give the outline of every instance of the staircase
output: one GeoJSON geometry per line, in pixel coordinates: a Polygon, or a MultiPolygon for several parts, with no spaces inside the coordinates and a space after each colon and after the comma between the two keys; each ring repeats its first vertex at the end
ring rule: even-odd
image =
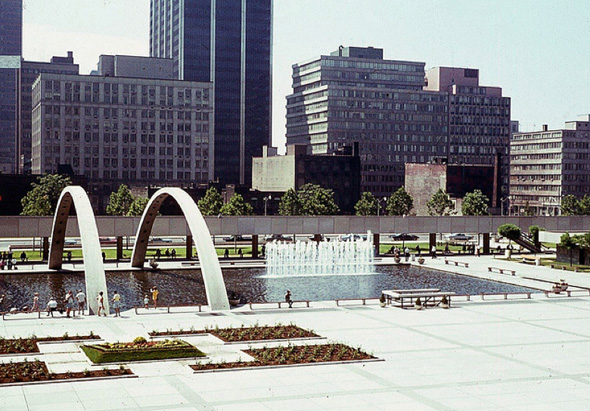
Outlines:
{"type": "Polygon", "coordinates": [[[534,243],[532,237],[527,234],[521,232],[520,238],[513,240],[516,243],[526,249],[534,253],[541,253],[549,251],[549,249],[541,244],[537,245],[534,243]]]}

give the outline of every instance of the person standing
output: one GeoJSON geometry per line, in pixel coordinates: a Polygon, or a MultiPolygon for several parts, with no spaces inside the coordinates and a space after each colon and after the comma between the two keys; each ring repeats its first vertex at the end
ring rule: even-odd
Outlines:
{"type": "Polygon", "coordinates": [[[144,297],[144,308],[147,309],[149,308],[149,298],[147,294],[144,297]]]}
{"type": "Polygon", "coordinates": [[[115,289],[112,301],[113,303],[113,307],[115,311],[115,317],[119,316],[120,318],[120,302],[121,298],[117,291],[115,289]]]}
{"type": "Polygon", "coordinates": [[[176,249],[173,248],[171,251],[171,255],[172,259],[175,259],[176,257],[176,249]]]}
{"type": "Polygon", "coordinates": [[[27,257],[26,253],[27,252],[23,251],[22,252],[20,255],[21,262],[24,263],[26,261],[27,257]]]}
{"type": "Polygon", "coordinates": [[[78,303],[78,310],[80,315],[83,315],[85,310],[86,297],[84,292],[80,289],[76,295],[76,299],[78,303]]]}
{"type": "Polygon", "coordinates": [[[157,308],[157,304],[159,292],[156,286],[155,286],[150,290],[152,295],[152,300],[154,304],[154,308],[157,308]]]}
{"type": "Polygon", "coordinates": [[[292,295],[290,291],[291,290],[287,290],[285,296],[285,302],[288,303],[290,309],[291,308],[292,308],[293,301],[292,300],[292,295]]]}
{"type": "Polygon", "coordinates": [[[66,307],[66,317],[70,318],[70,312],[72,312],[72,316],[75,317],[75,312],[74,297],[73,292],[71,289],[66,295],[65,299],[66,307]]]}
{"type": "Polygon", "coordinates": [[[437,258],[436,257],[436,247],[434,244],[431,249],[431,254],[433,259],[437,258]]]}
{"type": "Polygon", "coordinates": [[[100,318],[101,312],[101,310],[105,317],[107,314],[104,305],[104,298],[103,293],[104,292],[100,291],[97,297],[98,305],[98,310],[97,314],[100,318]]]}
{"type": "Polygon", "coordinates": [[[39,293],[37,292],[34,293],[33,304],[30,310],[31,312],[35,311],[39,311],[39,293]]]}

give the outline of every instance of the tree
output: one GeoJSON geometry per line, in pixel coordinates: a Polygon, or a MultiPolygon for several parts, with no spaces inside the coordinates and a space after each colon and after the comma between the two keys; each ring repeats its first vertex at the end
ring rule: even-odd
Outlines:
{"type": "Polygon", "coordinates": [[[407,192],[403,186],[394,193],[389,197],[387,201],[387,205],[386,209],[389,215],[408,215],[413,207],[413,197],[407,192]]]}
{"type": "Polygon", "coordinates": [[[545,229],[540,227],[536,225],[533,225],[529,227],[529,232],[534,244],[539,245],[539,232],[541,231],[545,231],[545,229]]]}
{"type": "Polygon", "coordinates": [[[363,192],[359,201],[355,205],[356,216],[366,216],[377,215],[379,206],[377,198],[370,192],[363,192]]]}
{"type": "Polygon", "coordinates": [[[128,215],[131,206],[135,199],[127,185],[121,184],[116,192],[111,192],[109,199],[109,204],[107,205],[106,212],[109,215],[123,216],[128,215]]]}
{"type": "Polygon", "coordinates": [[[504,224],[498,227],[498,234],[510,240],[515,240],[519,239],[521,235],[521,231],[519,227],[513,224],[504,224]]]}
{"type": "Polygon", "coordinates": [[[206,191],[205,196],[201,198],[198,202],[198,207],[201,212],[203,216],[215,216],[221,214],[221,209],[223,205],[223,200],[221,195],[213,186],[206,191]]]}
{"type": "Polygon", "coordinates": [[[427,203],[428,214],[432,216],[441,216],[450,215],[450,213],[454,207],[454,203],[450,199],[447,192],[440,188],[431,198],[427,203]]]}
{"type": "Polygon", "coordinates": [[[569,251],[570,257],[570,266],[572,266],[572,251],[576,246],[577,245],[575,239],[568,234],[570,233],[564,233],[560,238],[560,245],[567,249],[569,251]]]}
{"type": "Polygon", "coordinates": [[[481,190],[477,189],[470,193],[466,194],[463,200],[462,207],[462,214],[468,216],[477,216],[488,215],[488,207],[489,199],[483,194],[481,190]]]}
{"type": "Polygon", "coordinates": [[[229,202],[223,205],[220,210],[221,214],[229,216],[236,216],[249,215],[253,214],[253,209],[252,205],[244,201],[244,199],[239,193],[234,193],[229,202]]]}
{"type": "Polygon", "coordinates": [[[561,214],[565,216],[571,216],[580,214],[580,203],[576,196],[570,194],[563,197],[561,203],[561,214]]]}
{"type": "Polygon", "coordinates": [[[279,214],[285,216],[296,216],[301,215],[301,205],[299,197],[297,193],[294,189],[290,188],[286,192],[281,199],[279,206],[279,214]]]}
{"type": "Polygon", "coordinates": [[[297,193],[301,207],[301,211],[303,215],[313,216],[324,215],[335,215],[339,213],[339,208],[336,204],[333,197],[334,197],[332,190],[323,188],[321,186],[312,184],[305,184],[299,189],[297,193]]]}
{"type": "Polygon", "coordinates": [[[52,214],[57,205],[57,202],[62,191],[65,187],[71,185],[70,177],[57,174],[47,174],[42,176],[38,177],[37,181],[31,184],[32,189],[21,199],[21,203],[23,210],[20,215],[37,216],[44,216],[52,214]]]}
{"type": "Polygon", "coordinates": [[[587,195],[584,195],[582,199],[578,201],[579,208],[578,213],[579,211],[579,215],[590,215],[590,195],[586,194],[587,195]]]}
{"type": "Polygon", "coordinates": [[[150,200],[146,197],[137,196],[134,200],[132,204],[131,204],[127,213],[128,216],[141,216],[143,213],[149,201],[150,200]]]}

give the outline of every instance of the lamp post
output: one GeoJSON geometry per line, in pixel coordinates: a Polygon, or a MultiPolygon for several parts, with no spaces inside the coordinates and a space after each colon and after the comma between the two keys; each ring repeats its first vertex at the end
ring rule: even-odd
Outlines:
{"type": "Polygon", "coordinates": [[[270,200],[272,200],[272,197],[269,193],[269,195],[264,197],[263,199],[264,203],[264,216],[267,216],[267,202],[270,200]]]}
{"type": "Polygon", "coordinates": [[[383,197],[382,199],[378,198],[377,200],[378,204],[377,211],[377,216],[381,215],[380,214],[381,205],[381,201],[383,201],[385,204],[387,200],[387,197],[383,197]]]}

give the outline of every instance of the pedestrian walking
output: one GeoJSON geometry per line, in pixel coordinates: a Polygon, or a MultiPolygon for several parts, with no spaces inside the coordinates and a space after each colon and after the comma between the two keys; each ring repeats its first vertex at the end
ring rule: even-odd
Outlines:
{"type": "Polygon", "coordinates": [[[171,255],[172,259],[175,259],[176,257],[176,249],[172,249],[171,251],[171,255]]]}
{"type": "Polygon", "coordinates": [[[104,292],[100,291],[97,297],[98,305],[98,310],[97,314],[100,318],[101,312],[101,310],[105,317],[107,314],[104,305],[104,298],[103,293],[104,292]]]}
{"type": "Polygon", "coordinates": [[[30,310],[31,312],[35,311],[39,311],[39,294],[40,293],[36,292],[34,294],[33,302],[32,306],[30,310]]]}
{"type": "Polygon", "coordinates": [[[229,249],[227,248],[225,248],[224,253],[224,258],[227,258],[225,259],[229,258],[229,249]]]}
{"type": "Polygon", "coordinates": [[[149,298],[147,294],[144,297],[144,308],[147,309],[149,308],[149,298]]]}
{"type": "Polygon", "coordinates": [[[21,263],[22,261],[23,263],[27,260],[27,256],[25,251],[21,251],[23,252],[20,254],[21,263]]]}
{"type": "Polygon", "coordinates": [[[65,297],[66,311],[66,317],[70,318],[70,314],[72,311],[72,316],[75,317],[75,304],[73,292],[71,289],[66,295],[65,297]]]}
{"type": "Polygon", "coordinates": [[[84,315],[86,300],[86,296],[84,292],[80,289],[76,295],[76,299],[78,303],[78,310],[80,315],[84,315]]]}
{"type": "Polygon", "coordinates": [[[431,255],[434,260],[436,257],[436,247],[434,244],[431,249],[431,255]]]}
{"type": "MultiPolygon", "coordinates": [[[[71,262],[72,258],[72,252],[69,250],[67,253],[67,258],[68,262],[71,262]]],[[[104,258],[103,256],[103,260],[104,262],[104,258]]]]}
{"type": "Polygon", "coordinates": [[[112,301],[113,303],[113,307],[115,311],[115,317],[119,316],[120,318],[120,302],[121,298],[117,291],[115,289],[112,301]]]}

